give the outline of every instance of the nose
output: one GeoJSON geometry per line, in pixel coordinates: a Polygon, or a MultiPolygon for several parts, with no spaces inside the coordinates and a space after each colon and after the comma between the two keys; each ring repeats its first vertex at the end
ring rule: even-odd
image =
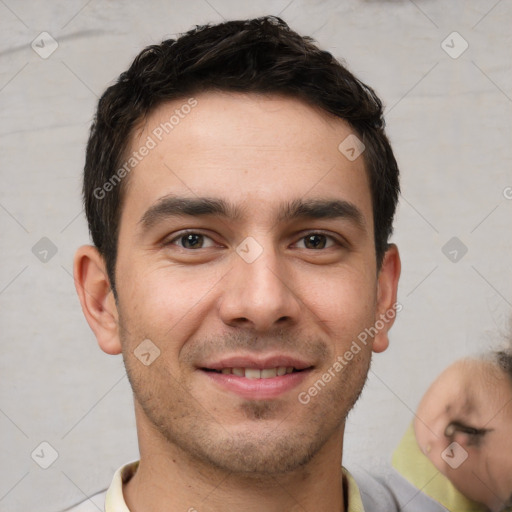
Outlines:
{"type": "Polygon", "coordinates": [[[276,252],[266,247],[256,261],[248,262],[235,253],[233,266],[227,276],[225,291],[220,299],[219,313],[223,322],[232,327],[243,327],[262,332],[273,329],[294,326],[300,318],[301,302],[293,288],[293,283],[289,274],[285,272],[284,262],[279,262],[276,252]]]}

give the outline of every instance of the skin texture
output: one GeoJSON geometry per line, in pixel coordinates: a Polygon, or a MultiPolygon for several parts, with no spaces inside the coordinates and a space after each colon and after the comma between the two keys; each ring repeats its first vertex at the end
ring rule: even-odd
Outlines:
{"type": "Polygon", "coordinates": [[[418,444],[438,469],[467,497],[485,505],[492,511],[499,511],[512,504],[512,383],[510,378],[492,362],[483,360],[464,359],[456,362],[445,370],[434,382],[422,399],[418,409],[414,427],[418,444]],[[452,468],[440,455],[453,442],[457,442],[468,454],[467,458],[458,468],[452,468]],[[479,433],[468,431],[467,427],[477,429],[479,433]]]}
{"type": "MultiPolygon", "coordinates": [[[[395,304],[400,262],[396,246],[390,245],[379,273],[376,267],[371,196],[362,156],[351,163],[336,148],[352,131],[347,123],[293,98],[225,93],[204,93],[197,96],[197,106],[131,171],[123,206],[116,268],[117,304],[110,291],[103,260],[89,245],[78,250],[75,261],[75,278],[84,313],[105,353],[122,353],[133,390],[141,459],[139,470],[123,491],[130,511],[183,510],[305,510],[343,511],[341,460],[345,419],[364,385],[372,353],[386,350],[392,318],[306,406],[298,401],[298,394],[315,384],[365,328],[370,327],[395,304]],[[254,400],[242,397],[214,383],[201,368],[222,357],[233,355],[269,356],[283,354],[304,360],[311,368],[300,385],[271,399],[254,400]],[[205,197],[225,200],[239,209],[239,217],[147,215],[148,210],[170,195],[190,198],[205,197]],[[279,219],[279,212],[294,200],[346,200],[360,212],[360,223],[348,217],[279,219]],[[160,356],[147,367],[134,356],[135,348],[147,338],[160,349],[160,356]],[[261,255],[250,264],[235,249],[250,235],[261,248],[261,255]],[[185,229],[204,235],[198,248],[185,247],[182,237],[185,229]],[[306,234],[322,233],[318,249],[305,242],[306,234]]],[[[167,120],[182,101],[159,106],[134,135],[130,147],[137,149],[157,125],[167,120]]]]}

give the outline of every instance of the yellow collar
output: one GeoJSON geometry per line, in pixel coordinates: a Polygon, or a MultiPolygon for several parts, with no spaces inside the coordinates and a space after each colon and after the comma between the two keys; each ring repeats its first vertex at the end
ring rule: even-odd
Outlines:
{"type": "MultiPolygon", "coordinates": [[[[123,484],[128,482],[133,476],[137,470],[139,463],[138,461],[134,461],[118,469],[115,474],[106,496],[105,512],[130,512],[125,502],[123,492],[123,484]]],[[[347,512],[364,512],[363,506],[359,489],[354,479],[346,469],[342,467],[345,492],[345,498],[348,504],[347,512]]]]}
{"type": "Polygon", "coordinates": [[[346,486],[344,486],[345,496],[346,501],[348,504],[347,509],[346,507],[347,512],[364,512],[364,509],[361,496],[360,491],[357,484],[351,474],[343,467],[342,469],[344,478],[344,483],[346,483],[346,486]]]}

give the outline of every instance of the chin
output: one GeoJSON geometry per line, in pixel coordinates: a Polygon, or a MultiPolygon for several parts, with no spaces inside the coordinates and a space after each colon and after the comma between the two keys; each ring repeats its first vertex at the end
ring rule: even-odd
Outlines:
{"type": "Polygon", "coordinates": [[[270,439],[266,437],[248,440],[245,436],[241,435],[230,438],[219,443],[212,443],[209,448],[198,450],[196,454],[204,462],[219,469],[245,477],[257,479],[266,479],[270,476],[284,475],[298,470],[309,463],[319,448],[311,444],[307,444],[302,436],[296,438],[292,435],[284,435],[279,438],[270,439]]]}

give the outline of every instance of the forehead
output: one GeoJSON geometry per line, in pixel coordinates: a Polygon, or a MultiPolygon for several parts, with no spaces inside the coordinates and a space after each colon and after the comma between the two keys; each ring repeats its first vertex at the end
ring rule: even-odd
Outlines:
{"type": "Polygon", "coordinates": [[[160,105],[134,132],[128,151],[128,157],[144,146],[152,147],[130,172],[125,195],[125,203],[139,203],[143,209],[167,194],[229,198],[258,203],[267,210],[280,200],[295,200],[300,197],[326,196],[332,198],[348,199],[358,204],[372,225],[371,195],[363,157],[350,160],[339,149],[340,144],[355,133],[348,123],[304,102],[290,97],[232,93],[209,92],[160,105]]]}
{"type": "Polygon", "coordinates": [[[446,373],[446,379],[442,384],[446,386],[457,386],[464,393],[470,395],[467,399],[473,407],[477,408],[494,410],[496,414],[502,414],[509,415],[512,419],[512,383],[509,377],[496,365],[490,361],[482,360],[467,360],[459,362],[448,369],[446,373]]]}

